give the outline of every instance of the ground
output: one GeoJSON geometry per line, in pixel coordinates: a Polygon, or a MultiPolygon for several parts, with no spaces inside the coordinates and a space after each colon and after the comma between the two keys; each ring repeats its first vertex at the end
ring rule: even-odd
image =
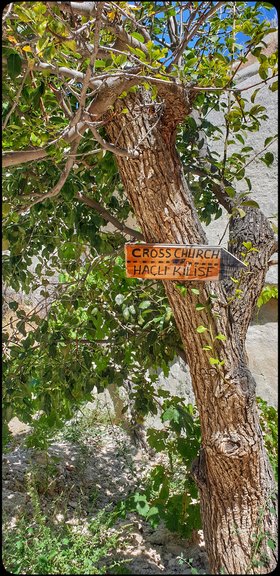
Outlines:
{"type": "MultiPolygon", "coordinates": [[[[91,415],[87,414],[87,422],[85,426],[81,413],[78,419],[71,421],[52,443],[47,451],[40,451],[25,447],[24,443],[28,433],[27,428],[14,418],[11,424],[13,440],[3,457],[3,515],[6,533],[11,533],[22,515],[34,521],[34,501],[28,487],[28,479],[32,478],[32,485],[36,487],[42,517],[49,526],[67,525],[78,534],[86,533],[90,526],[101,510],[112,510],[119,500],[134,492],[152,467],[162,458],[159,454],[154,456],[149,455],[140,448],[136,448],[125,431],[109,422],[95,422],[95,413],[91,415]]],[[[207,573],[208,568],[202,532],[195,533],[193,541],[187,541],[170,532],[161,523],[155,530],[140,516],[129,512],[125,519],[120,518],[108,529],[107,538],[114,533],[118,535],[116,547],[104,563],[114,560],[120,562],[125,561],[126,572],[118,573],[137,574],[170,574],[207,573]],[[178,558],[181,554],[187,560],[192,559],[190,563],[184,562],[180,564],[178,558]]],[[[3,556],[5,564],[5,543],[3,556]]],[[[24,565],[20,570],[24,574],[24,565]]]]}

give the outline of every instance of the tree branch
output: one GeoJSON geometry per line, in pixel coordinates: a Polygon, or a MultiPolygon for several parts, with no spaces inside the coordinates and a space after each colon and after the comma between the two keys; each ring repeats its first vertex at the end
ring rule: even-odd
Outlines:
{"type": "MultiPolygon", "coordinates": [[[[57,77],[62,76],[69,78],[73,78],[75,81],[80,82],[80,83],[84,81],[84,78],[85,74],[76,70],[71,69],[63,66],[59,67],[49,63],[45,63],[40,61],[38,63],[34,64],[33,70],[45,71],[49,71],[53,74],[57,76],[57,77]]],[[[91,82],[91,86],[94,88],[97,88],[97,84],[95,82],[94,86],[91,82]]]]}
{"type": "Polygon", "coordinates": [[[143,36],[146,42],[150,41],[152,39],[151,38],[145,27],[140,24],[134,17],[126,13],[120,6],[113,2],[111,2],[111,5],[116,9],[123,15],[133,23],[135,27],[137,27],[143,36]]]}
{"type": "Polygon", "coordinates": [[[60,90],[56,89],[50,82],[49,85],[49,86],[52,91],[54,94],[58,103],[61,107],[65,114],[69,119],[72,119],[73,118],[73,114],[72,112],[67,105],[60,90]]]}
{"type": "Polygon", "coordinates": [[[95,127],[96,126],[90,125],[93,124],[89,122],[85,122],[89,125],[92,132],[97,142],[101,145],[103,149],[110,151],[118,156],[135,158],[139,157],[139,152],[136,150],[128,150],[116,147],[116,146],[112,144],[105,141],[100,135],[95,127]]]}
{"type": "Polygon", "coordinates": [[[2,126],[2,130],[4,130],[6,127],[8,123],[10,117],[13,112],[17,106],[19,101],[20,96],[26,80],[27,76],[30,71],[31,70],[26,70],[21,84],[17,93],[14,100],[13,104],[11,108],[7,114],[5,118],[4,122],[2,126]]]}
{"type": "Polygon", "coordinates": [[[6,12],[2,19],[2,23],[6,22],[5,21],[9,16],[13,8],[13,3],[9,3],[11,4],[8,4],[8,7],[6,12]]]}
{"type": "Polygon", "coordinates": [[[190,41],[195,35],[203,23],[207,20],[222,6],[223,6],[224,2],[218,2],[214,5],[210,9],[199,18],[197,23],[194,27],[190,33],[187,29],[181,44],[178,47],[173,56],[173,59],[166,70],[169,72],[173,65],[176,65],[178,61],[185,49],[187,45],[190,41]]]}
{"type": "Polygon", "coordinates": [[[30,149],[32,150],[20,151],[14,151],[8,152],[3,154],[2,161],[2,166],[3,168],[7,167],[14,166],[24,163],[30,162],[43,159],[47,156],[47,151],[44,149],[30,149]]]}
{"type": "Polygon", "coordinates": [[[87,205],[95,210],[108,222],[109,222],[117,229],[133,238],[140,240],[144,240],[143,235],[139,231],[132,229],[124,224],[123,224],[115,217],[95,200],[90,198],[89,198],[80,192],[76,193],[76,198],[81,202],[87,205]]]}
{"type": "Polygon", "coordinates": [[[71,147],[70,151],[71,155],[67,160],[63,170],[58,181],[54,187],[50,191],[45,194],[40,195],[39,197],[32,201],[32,203],[26,207],[20,210],[20,213],[22,213],[29,209],[36,204],[42,202],[48,198],[52,198],[58,195],[61,189],[65,183],[67,179],[75,161],[77,151],[79,144],[81,138],[75,140],[71,147]]]}
{"type": "MultiPolygon", "coordinates": [[[[121,26],[114,22],[110,23],[104,15],[102,20],[106,25],[109,29],[113,30],[117,37],[126,45],[128,45],[134,48],[138,48],[148,55],[148,51],[144,43],[141,42],[132,36],[121,26]]],[[[91,17],[96,14],[96,6],[99,3],[89,2],[58,2],[59,8],[63,11],[73,14],[73,13],[77,13],[83,15],[87,15],[91,17]]]]}
{"type": "Polygon", "coordinates": [[[269,259],[275,251],[275,238],[268,219],[267,219],[259,208],[244,207],[245,216],[242,218],[234,214],[230,219],[229,230],[229,251],[240,259],[245,258],[248,263],[246,270],[242,270],[233,275],[237,277],[238,283],[234,283],[229,279],[223,281],[225,293],[227,298],[230,303],[229,307],[231,322],[239,336],[241,340],[245,339],[248,327],[259,296],[264,285],[266,274],[269,268],[269,259]],[[254,250],[246,252],[243,242],[251,241],[254,250]],[[240,290],[238,297],[236,289],[240,290]]]}

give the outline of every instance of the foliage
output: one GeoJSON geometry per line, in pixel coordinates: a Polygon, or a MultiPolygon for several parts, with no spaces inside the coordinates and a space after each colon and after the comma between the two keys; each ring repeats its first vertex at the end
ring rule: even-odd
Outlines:
{"type": "MultiPolygon", "coordinates": [[[[134,400],[138,412],[144,415],[150,411],[157,413],[157,406],[153,398],[153,384],[158,376],[157,369],[162,368],[167,375],[169,363],[180,348],[179,338],[170,309],[162,289],[155,290],[152,282],[138,284],[136,279],[128,279],[125,275],[123,257],[113,255],[98,259],[80,269],[78,274],[61,273],[57,289],[60,297],[56,295],[47,317],[41,318],[32,310],[28,315],[20,308],[15,311],[18,331],[24,330],[20,340],[9,346],[9,355],[3,361],[4,385],[4,412],[8,420],[15,414],[24,422],[32,424],[35,434],[28,440],[38,446],[47,443],[52,430],[63,425],[65,418],[70,418],[80,403],[92,399],[91,392],[95,385],[99,393],[112,383],[120,387],[127,378],[133,385],[134,400]],[[33,325],[33,329],[25,334],[23,319],[33,325]],[[41,414],[34,419],[39,410],[41,414]]],[[[3,342],[11,341],[11,337],[7,331],[3,342]]]]}
{"type": "Polygon", "coordinates": [[[31,481],[28,490],[33,506],[33,513],[31,517],[24,513],[12,529],[8,524],[8,519],[3,518],[6,527],[3,548],[3,560],[6,570],[14,574],[28,573],[33,574],[106,574],[127,573],[124,561],[115,561],[108,565],[108,558],[117,547],[119,537],[117,532],[109,533],[109,528],[114,520],[114,513],[103,510],[91,521],[87,532],[83,531],[81,526],[76,530],[68,524],[51,523],[41,510],[37,493],[31,481]]]}
{"type": "Polygon", "coordinates": [[[271,463],[276,480],[278,479],[278,413],[276,409],[272,406],[268,405],[266,401],[259,397],[257,397],[257,401],[260,414],[260,423],[262,428],[265,446],[271,463]]]}
{"type": "Polygon", "coordinates": [[[184,537],[191,537],[193,532],[201,528],[198,493],[195,483],[191,476],[191,463],[198,454],[200,445],[200,428],[196,409],[191,404],[185,405],[183,399],[176,396],[171,396],[166,390],[158,390],[158,396],[165,398],[162,407],[161,419],[164,424],[163,429],[150,428],[147,432],[149,444],[154,451],[168,456],[168,461],[155,466],[149,474],[144,487],[117,505],[120,515],[124,517],[128,511],[133,511],[144,517],[154,529],[162,519],[170,532],[176,532],[184,537]]]}
{"type": "MultiPolygon", "coordinates": [[[[79,43],[73,31],[73,20],[55,4],[51,7],[41,2],[33,4],[22,2],[13,6],[5,21],[3,39],[4,74],[3,89],[3,150],[46,149],[46,157],[39,161],[7,168],[3,175],[3,282],[14,291],[37,295],[38,303],[28,314],[15,298],[7,302],[13,314],[12,322],[4,330],[4,420],[8,421],[15,414],[35,427],[34,441],[41,445],[47,443],[50,427],[61,427],[64,420],[71,417],[78,404],[89,399],[93,385],[101,392],[109,383],[121,384],[123,378],[131,380],[136,390],[137,411],[144,413],[158,410],[152,398],[152,386],[158,368],[168,372],[168,363],[183,349],[161,283],[141,282],[125,278],[123,256],[124,237],[120,230],[114,233],[106,229],[105,210],[123,226],[131,212],[113,154],[101,148],[90,129],[86,131],[79,145],[78,155],[58,197],[43,198],[55,185],[65,165],[69,148],[65,131],[68,125],[66,110],[78,114],[82,85],[80,81],[55,74],[55,67],[64,66],[81,74],[87,72],[89,61],[88,44],[94,41],[95,28],[86,15],[75,16],[75,21],[82,29],[79,43]],[[101,212],[79,199],[81,193],[101,207],[101,212]],[[37,194],[43,197],[37,204],[37,194]]],[[[116,32],[115,23],[123,19],[115,6],[107,13],[108,27],[103,20],[99,41],[100,47],[108,47],[107,55],[96,59],[93,68],[93,78],[112,75],[128,66],[141,68],[140,77],[129,90],[137,90],[142,84],[157,98],[157,87],[143,76],[169,81],[171,76],[183,82],[194,82],[200,87],[216,87],[217,91],[199,92],[192,105],[200,117],[188,116],[178,131],[177,145],[200,218],[207,223],[221,215],[221,208],[212,188],[222,176],[237,207],[241,210],[251,186],[244,166],[252,161],[253,150],[246,145],[246,134],[259,129],[261,121],[266,119],[265,109],[257,103],[258,86],[249,102],[244,94],[233,93],[226,103],[220,88],[229,84],[234,62],[246,58],[250,48],[259,61],[261,78],[265,81],[276,73],[276,55],[266,56],[258,46],[264,45],[263,38],[271,28],[267,20],[261,19],[261,3],[241,3],[236,14],[228,5],[204,21],[202,6],[197,8],[196,18],[201,17],[201,32],[182,54],[180,63],[171,64],[172,54],[166,48],[166,23],[173,42],[169,24],[180,16],[181,4],[175,1],[170,9],[160,9],[152,2],[129,4],[124,2],[119,7],[129,15],[124,22],[125,31],[132,36],[128,50],[115,51],[116,32]],[[227,154],[220,157],[208,148],[205,155],[206,138],[211,142],[224,138],[224,129],[209,122],[208,115],[211,109],[224,112],[227,154]],[[237,195],[236,184],[241,180],[247,183],[248,190],[237,195]],[[247,34],[243,45],[237,42],[240,33],[247,34]],[[234,25],[236,36],[224,32],[234,25]],[[151,39],[145,39],[144,27],[151,39]]],[[[271,163],[273,159],[270,152],[266,152],[263,161],[271,163]]],[[[273,142],[274,136],[264,142],[265,151],[273,142]]],[[[107,137],[102,126],[99,135],[107,137]]],[[[86,101],[90,102],[90,87],[86,101]]]]}
{"type": "MultiPolygon", "coordinates": [[[[196,408],[190,404],[185,405],[183,399],[176,396],[171,396],[166,390],[158,390],[158,397],[165,399],[162,405],[161,419],[164,424],[163,429],[150,428],[147,432],[149,445],[155,452],[163,454],[169,458],[153,468],[146,480],[145,486],[118,504],[115,511],[123,518],[129,512],[134,511],[147,520],[154,529],[162,519],[170,531],[175,532],[189,539],[194,531],[201,529],[201,524],[198,489],[191,475],[191,466],[194,460],[198,455],[201,441],[199,420],[196,408]]],[[[276,479],[278,478],[278,417],[277,410],[261,398],[257,397],[260,419],[265,445],[276,479]]]]}
{"type": "Polygon", "coordinates": [[[278,287],[275,285],[265,285],[262,290],[260,295],[257,301],[257,307],[260,308],[270,300],[273,298],[278,299],[278,287]]]}
{"type": "Polygon", "coordinates": [[[178,564],[181,566],[185,564],[190,568],[190,573],[193,574],[206,574],[206,573],[199,570],[194,566],[194,563],[193,558],[189,558],[187,559],[183,556],[182,552],[181,555],[177,557],[178,561],[178,564]]]}

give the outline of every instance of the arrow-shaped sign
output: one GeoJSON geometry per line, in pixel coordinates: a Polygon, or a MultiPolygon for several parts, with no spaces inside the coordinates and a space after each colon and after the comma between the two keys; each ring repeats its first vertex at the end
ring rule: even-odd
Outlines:
{"type": "Polygon", "coordinates": [[[221,280],[229,276],[233,276],[237,270],[246,266],[237,258],[220,246],[167,244],[137,244],[127,243],[125,246],[126,272],[128,277],[165,280],[221,280]]]}

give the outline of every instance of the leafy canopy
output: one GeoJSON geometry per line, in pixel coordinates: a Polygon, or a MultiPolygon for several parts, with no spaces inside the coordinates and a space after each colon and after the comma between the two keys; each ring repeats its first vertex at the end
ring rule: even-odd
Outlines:
{"type": "MultiPolygon", "coordinates": [[[[112,119],[114,99],[123,99],[122,114],[127,115],[126,95],[143,87],[151,92],[154,101],[162,101],[161,86],[193,86],[196,94],[192,104],[196,113],[187,117],[177,131],[177,147],[201,220],[207,224],[222,214],[216,187],[222,184],[227,197],[234,200],[233,212],[242,218],[242,207],[255,201],[247,198],[251,190],[250,180],[246,176],[246,168],[256,153],[246,142],[246,134],[257,130],[267,117],[265,108],[257,103],[258,92],[270,78],[269,90],[277,90],[276,71],[277,55],[264,55],[265,37],[272,29],[269,22],[262,18],[263,7],[272,8],[268,3],[151,2],[85,3],[79,10],[74,3],[19,2],[7,5],[3,17],[3,141],[4,157],[3,192],[3,281],[10,291],[4,310],[9,311],[4,327],[4,418],[7,423],[13,415],[34,425],[37,443],[45,441],[51,429],[62,425],[80,403],[90,398],[94,385],[100,391],[113,382],[120,386],[125,378],[133,383],[137,410],[145,414],[158,409],[153,387],[159,367],[167,373],[169,363],[182,349],[172,313],[160,282],[143,282],[125,277],[123,251],[124,242],[142,231],[127,229],[127,218],[133,215],[118,173],[115,157],[120,151],[111,149],[106,136],[106,122],[112,119]],[[250,52],[259,60],[260,81],[250,98],[236,88],[236,73],[250,52]],[[222,156],[205,151],[206,139],[225,140],[225,150],[222,156]],[[224,129],[211,123],[207,115],[213,109],[224,114],[224,129]],[[24,307],[13,291],[33,296],[24,307]],[[242,195],[236,192],[238,181],[245,183],[242,195]],[[87,110],[93,110],[94,121],[87,116],[87,110]],[[26,163],[21,154],[27,151],[29,155],[26,163]]],[[[268,149],[275,137],[270,137],[264,144],[263,162],[268,166],[273,162],[273,155],[268,149]]]]}

